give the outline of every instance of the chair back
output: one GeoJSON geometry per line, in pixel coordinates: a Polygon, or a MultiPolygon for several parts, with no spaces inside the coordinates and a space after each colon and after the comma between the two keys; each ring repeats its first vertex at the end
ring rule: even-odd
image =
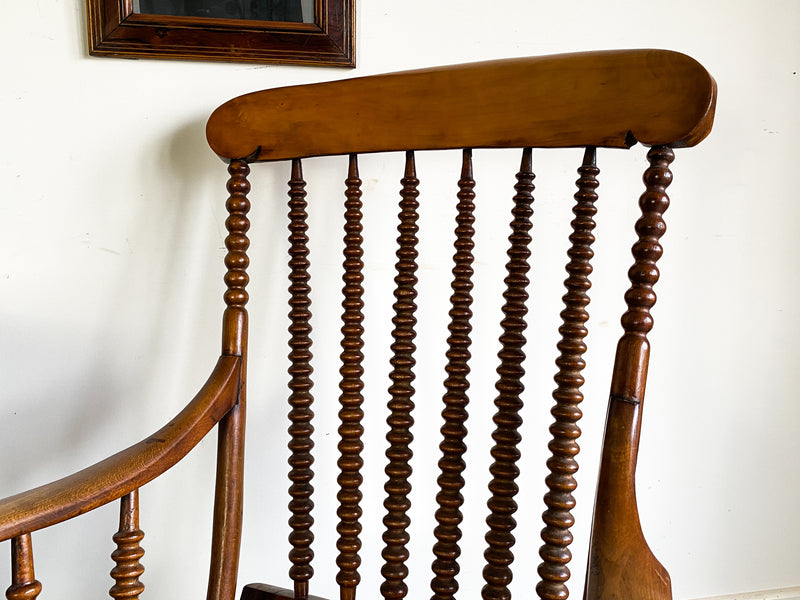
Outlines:
{"type": "MultiPolygon", "coordinates": [[[[424,391],[441,396],[441,433],[432,560],[414,561],[413,569],[430,569],[431,599],[453,599],[458,589],[460,547],[470,385],[476,186],[473,173],[473,148],[521,148],[508,240],[497,373],[486,525],[483,599],[510,599],[521,439],[533,197],[533,148],[585,147],[578,173],[558,352],[540,556],[538,597],[550,600],[566,599],[576,480],[583,360],[587,325],[597,177],[596,148],[629,148],[638,142],[650,146],[640,205],[622,336],[616,354],[594,516],[585,598],[670,599],[669,575],[648,549],[640,528],[634,490],[634,476],[649,352],[648,339],[661,246],[673,148],[696,145],[708,134],[713,119],[716,85],[702,66],[685,55],[663,50],[599,52],[487,62],[267,90],[235,98],[216,110],[206,126],[209,144],[229,165],[228,322],[245,323],[248,172],[252,162],[287,161],[289,209],[289,513],[288,571],[292,589],[257,584],[246,587],[244,598],[307,598],[313,589],[314,503],[337,503],[336,582],[341,600],[354,600],[361,578],[362,494],[364,482],[364,234],[361,208],[371,200],[358,171],[360,154],[405,151],[405,167],[400,177],[390,381],[387,385],[382,580],[383,598],[404,598],[408,593],[411,492],[415,397],[415,367],[425,354],[415,345],[420,261],[417,233],[421,195],[416,163],[427,150],[461,149],[462,163],[454,196],[453,259],[448,332],[443,391],[424,391]],[[333,155],[348,156],[343,188],[344,214],[342,277],[337,484],[336,497],[316,498],[314,487],[314,397],[332,393],[314,388],[308,202],[303,170],[306,158],[333,155]]],[[[230,326],[231,339],[243,339],[242,329],[230,326]]]]}

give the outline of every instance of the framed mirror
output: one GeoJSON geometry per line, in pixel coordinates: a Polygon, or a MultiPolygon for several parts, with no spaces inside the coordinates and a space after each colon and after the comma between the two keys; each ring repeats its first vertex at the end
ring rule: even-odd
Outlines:
{"type": "Polygon", "coordinates": [[[355,67],[354,32],[354,0],[88,0],[89,51],[91,55],[134,58],[166,58],[238,62],[341,66],[355,67]]]}

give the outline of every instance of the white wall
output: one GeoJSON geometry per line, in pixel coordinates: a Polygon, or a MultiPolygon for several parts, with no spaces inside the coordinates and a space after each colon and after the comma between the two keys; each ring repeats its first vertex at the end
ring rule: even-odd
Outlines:
{"type": "MultiPolygon", "coordinates": [[[[218,354],[225,169],[205,146],[203,124],[213,108],[230,97],[260,88],[470,60],[616,47],[663,47],[684,51],[701,61],[719,82],[716,129],[702,147],[677,153],[659,293],[638,487],[644,529],[652,548],[671,572],[676,599],[800,585],[799,438],[800,406],[796,385],[800,320],[794,307],[800,288],[796,259],[800,208],[796,194],[800,4],[793,0],[644,3],[626,0],[611,3],[497,2],[359,2],[357,70],[88,58],[86,51],[85,10],[80,0],[5,1],[0,22],[2,146],[0,152],[0,349],[2,366],[0,495],[9,495],[67,474],[142,438],[165,423],[202,382],[218,354]]],[[[286,350],[271,341],[285,338],[283,199],[286,172],[270,166],[254,177],[253,346],[247,513],[240,581],[286,582],[284,516],[264,518],[262,511],[285,504],[284,461],[281,392],[286,350]],[[266,315],[263,306],[281,306],[277,315],[266,315]]],[[[213,439],[162,482],[142,491],[148,597],[200,597],[207,569],[213,439]]],[[[100,595],[107,589],[116,507],[110,507],[34,536],[38,576],[48,599],[100,595]]],[[[595,286],[581,458],[572,597],[580,597],[593,484],[624,278],[595,286]]],[[[614,258],[627,262],[639,177],[615,177],[614,170],[643,168],[642,150],[603,152],[596,282],[608,276],[614,258]]],[[[534,250],[537,281],[561,280],[564,249],[551,233],[551,221],[570,210],[553,186],[573,180],[579,152],[565,151],[537,160],[537,226],[543,245],[534,250]]],[[[546,367],[533,370],[528,383],[525,456],[538,462],[544,455],[556,324],[536,317],[531,326],[546,367]]],[[[370,199],[365,217],[382,229],[368,244],[391,261],[389,245],[379,243],[391,232],[399,167],[397,156],[388,166],[367,158],[361,167],[370,199]]],[[[536,553],[543,474],[538,466],[522,473],[520,527],[518,595],[535,583],[536,553]]],[[[424,342],[420,379],[434,382],[429,404],[420,399],[417,471],[423,471],[434,453],[440,358],[436,344],[424,342]]],[[[490,413],[496,332],[487,326],[476,331],[477,346],[488,353],[480,362],[471,430],[476,437],[488,433],[477,416],[490,413]]],[[[379,549],[381,450],[369,452],[365,562],[375,563],[379,549]]],[[[318,366],[320,464],[333,457],[335,390],[322,391],[335,366],[318,366]]],[[[422,225],[435,233],[452,208],[453,184],[425,191],[422,225]]],[[[476,157],[481,191],[497,178],[508,191],[516,157],[505,168],[485,153],[476,157]]],[[[320,245],[313,251],[323,262],[316,275],[317,300],[336,289],[335,256],[320,245]]],[[[320,200],[311,225],[337,244],[339,209],[320,200]]],[[[466,559],[465,588],[479,587],[480,526],[466,528],[472,554],[466,559]]],[[[486,278],[502,267],[502,236],[485,236],[481,266],[486,278]]],[[[341,189],[340,162],[324,160],[310,190],[341,189]]],[[[391,297],[391,270],[368,263],[369,296],[391,297]]],[[[446,302],[446,269],[428,261],[420,272],[431,293],[446,302]]],[[[319,501],[319,555],[331,555],[331,502],[319,501]]],[[[383,402],[385,357],[377,357],[369,386],[372,404],[383,402]]],[[[317,355],[336,354],[335,326],[320,336],[317,355]]],[[[420,563],[429,563],[429,535],[415,529],[420,563]]],[[[382,412],[375,410],[369,440],[380,442],[382,412]]],[[[319,559],[320,593],[330,590],[330,571],[319,559]]],[[[430,487],[419,481],[415,507],[429,502],[430,487]]],[[[555,306],[559,299],[536,289],[539,306],[555,306]]],[[[451,251],[428,235],[425,244],[444,257],[451,251]]],[[[428,576],[420,573],[413,592],[423,597],[428,576]]],[[[488,311],[496,311],[497,298],[479,296],[488,311]]],[[[420,314],[435,329],[443,324],[428,312],[420,314]]],[[[315,316],[339,313],[316,303],[315,316]]],[[[482,499],[467,509],[482,519],[482,499]]],[[[319,488],[331,488],[331,475],[319,477],[319,488]]],[[[483,476],[476,469],[473,480],[481,495],[483,476]]],[[[454,167],[457,157],[431,158],[454,167]]]]}

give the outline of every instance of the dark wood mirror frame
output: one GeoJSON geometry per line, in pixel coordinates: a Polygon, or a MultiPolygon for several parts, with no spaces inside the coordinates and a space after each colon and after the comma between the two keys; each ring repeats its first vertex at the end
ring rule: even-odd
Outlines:
{"type": "Polygon", "coordinates": [[[355,67],[354,21],[354,0],[315,0],[314,23],[296,23],[145,14],[134,13],[133,0],[88,0],[88,14],[89,51],[91,55],[130,58],[165,58],[260,63],[271,63],[355,67]]]}

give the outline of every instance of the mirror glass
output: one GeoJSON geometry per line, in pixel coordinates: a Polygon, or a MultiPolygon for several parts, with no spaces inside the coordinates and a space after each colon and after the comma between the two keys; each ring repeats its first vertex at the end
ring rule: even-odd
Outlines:
{"type": "Polygon", "coordinates": [[[146,14],[236,19],[281,22],[297,22],[314,23],[314,0],[133,0],[133,13],[146,14]]]}

